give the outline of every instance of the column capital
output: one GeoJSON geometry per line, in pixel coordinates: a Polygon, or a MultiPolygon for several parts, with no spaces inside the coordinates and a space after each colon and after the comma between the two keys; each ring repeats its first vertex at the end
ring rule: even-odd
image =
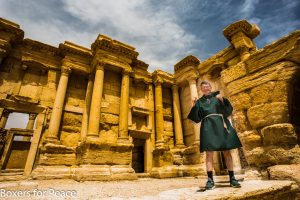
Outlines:
{"type": "Polygon", "coordinates": [[[30,113],[29,116],[29,120],[36,120],[34,119],[38,116],[37,115],[36,113],[30,113]]]}
{"type": "Polygon", "coordinates": [[[96,66],[95,67],[96,72],[98,70],[104,70],[105,63],[103,62],[98,62],[96,66]]]}
{"type": "Polygon", "coordinates": [[[95,58],[92,62],[92,67],[96,70],[104,70],[104,68],[106,64],[107,63],[103,61],[103,60],[95,58]]]}
{"type": "Polygon", "coordinates": [[[129,75],[133,72],[131,68],[123,68],[122,70],[122,74],[125,75],[129,75]]]}
{"type": "Polygon", "coordinates": [[[175,91],[179,92],[178,91],[179,86],[175,84],[173,84],[172,87],[171,87],[173,92],[177,92],[175,91]]]}
{"type": "Polygon", "coordinates": [[[197,77],[193,76],[191,76],[187,78],[187,80],[189,83],[190,84],[196,83],[194,84],[196,84],[197,77]]]}
{"type": "Polygon", "coordinates": [[[7,117],[8,117],[8,115],[12,112],[10,110],[6,109],[4,109],[2,113],[2,116],[7,117]]]}
{"type": "Polygon", "coordinates": [[[69,66],[64,66],[64,64],[61,68],[61,75],[69,76],[72,70],[71,69],[69,66]]]}
{"type": "Polygon", "coordinates": [[[155,86],[160,85],[164,82],[163,78],[158,76],[156,76],[155,78],[154,76],[153,82],[155,86]]]}

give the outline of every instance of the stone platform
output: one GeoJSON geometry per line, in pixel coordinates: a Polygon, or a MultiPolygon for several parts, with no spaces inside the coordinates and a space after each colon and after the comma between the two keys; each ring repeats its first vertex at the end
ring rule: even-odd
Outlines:
{"type": "Polygon", "coordinates": [[[27,191],[31,192],[31,196],[13,197],[7,197],[3,199],[20,199],[24,200],[29,199],[31,200],[36,199],[108,199],[144,199],[163,200],[170,199],[174,200],[178,199],[212,199],[216,200],[225,199],[273,199],[271,200],[283,199],[287,200],[296,199],[296,192],[298,191],[298,187],[295,182],[291,181],[267,180],[249,180],[241,181],[242,188],[230,188],[227,180],[227,176],[215,178],[216,186],[215,190],[205,191],[200,191],[198,186],[203,186],[207,180],[201,177],[195,178],[188,177],[184,178],[154,179],[152,178],[141,178],[137,180],[129,181],[88,181],[78,182],[70,179],[50,180],[28,180],[4,182],[0,183],[0,190],[7,191],[27,191]],[[71,198],[60,197],[56,198],[52,195],[49,194],[50,189],[62,191],[75,191],[76,195],[71,198]],[[34,191],[44,191],[46,192],[44,196],[33,196],[34,191]]]}

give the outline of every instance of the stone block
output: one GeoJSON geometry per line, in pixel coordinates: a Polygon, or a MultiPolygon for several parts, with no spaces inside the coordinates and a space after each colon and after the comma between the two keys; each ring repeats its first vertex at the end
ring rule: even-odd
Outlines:
{"type": "Polygon", "coordinates": [[[229,83],[228,83],[227,87],[228,95],[233,96],[231,95],[237,94],[243,91],[257,87],[261,85],[270,81],[283,80],[289,80],[293,77],[292,76],[296,74],[299,69],[295,64],[287,61],[283,62],[276,63],[263,69],[236,80],[229,83]]]}
{"type": "Polygon", "coordinates": [[[150,175],[151,177],[156,178],[171,178],[178,177],[178,175],[179,171],[178,166],[174,165],[168,165],[170,166],[156,167],[152,168],[150,175]]]}
{"type": "Polygon", "coordinates": [[[234,128],[238,131],[236,132],[243,132],[249,130],[251,130],[251,127],[248,120],[245,112],[243,111],[235,111],[232,116],[234,128]]]}
{"type": "Polygon", "coordinates": [[[137,175],[136,175],[134,170],[131,166],[127,165],[114,165],[110,167],[111,175],[111,180],[135,180],[137,179],[137,175]]]}
{"type": "Polygon", "coordinates": [[[286,102],[275,102],[273,103],[268,103],[260,105],[254,106],[248,109],[247,113],[248,119],[252,128],[258,128],[267,126],[280,123],[285,123],[289,121],[288,106],[286,102]]]}
{"type": "Polygon", "coordinates": [[[261,137],[258,133],[257,131],[253,130],[249,131],[246,131],[239,134],[238,135],[240,139],[243,146],[244,150],[248,151],[254,149],[254,148],[262,146],[262,141],[261,137]]]}
{"type": "Polygon", "coordinates": [[[62,131],[61,134],[60,140],[62,143],[62,145],[64,145],[68,147],[76,147],[80,137],[80,133],[75,133],[77,132],[70,133],[62,131]]]}
{"type": "Polygon", "coordinates": [[[40,153],[39,164],[42,165],[63,165],[70,166],[76,164],[76,154],[74,153],[70,154],[60,153],[42,153],[41,155],[40,153]]]}
{"type": "Polygon", "coordinates": [[[72,178],[77,181],[104,181],[111,180],[111,176],[110,167],[109,165],[81,165],[77,167],[72,169],[73,173],[72,174],[72,178]]]}
{"type": "Polygon", "coordinates": [[[270,100],[273,102],[288,102],[288,96],[290,92],[292,85],[289,81],[276,81],[276,83],[273,91],[272,91],[270,100]]]}
{"type": "Polygon", "coordinates": [[[273,165],[284,164],[300,164],[300,150],[299,146],[295,146],[294,148],[290,149],[285,149],[281,147],[277,146],[269,146],[267,147],[258,147],[246,152],[246,156],[248,163],[252,166],[263,168],[268,167],[273,165]]]}
{"type": "Polygon", "coordinates": [[[36,179],[44,179],[42,180],[49,179],[68,179],[72,177],[72,172],[70,167],[62,165],[58,166],[46,166],[38,165],[32,172],[30,176],[31,178],[36,179]]]}
{"type": "Polygon", "coordinates": [[[269,175],[270,179],[275,180],[291,180],[295,181],[298,185],[300,188],[300,164],[293,164],[289,165],[278,165],[272,166],[267,168],[269,175]]]}
{"type": "Polygon", "coordinates": [[[93,141],[89,142],[85,142],[81,143],[77,150],[79,152],[81,158],[80,163],[81,164],[103,165],[128,165],[131,163],[132,155],[132,149],[133,145],[131,144],[106,143],[99,141],[91,142],[93,141]]]}
{"type": "Polygon", "coordinates": [[[246,94],[248,93],[242,92],[240,93],[229,97],[229,99],[235,111],[236,110],[240,110],[249,109],[247,108],[251,107],[251,100],[250,95],[246,94]]]}
{"type": "Polygon", "coordinates": [[[245,76],[247,73],[245,65],[243,62],[241,62],[237,64],[230,67],[226,69],[221,72],[221,77],[222,81],[226,84],[240,78],[245,76]]]}
{"type": "Polygon", "coordinates": [[[250,94],[252,102],[252,105],[257,105],[269,102],[273,93],[275,93],[274,86],[275,88],[275,83],[274,81],[270,81],[268,82],[263,84],[256,87],[252,89],[251,90],[250,94]],[[274,92],[271,93],[270,91],[274,91],[274,92]]]}
{"type": "Polygon", "coordinates": [[[262,138],[262,139],[264,146],[272,145],[283,146],[295,146],[297,143],[297,135],[295,131],[295,129],[292,124],[286,123],[282,123],[284,124],[277,124],[265,127],[261,130],[262,138]]]}

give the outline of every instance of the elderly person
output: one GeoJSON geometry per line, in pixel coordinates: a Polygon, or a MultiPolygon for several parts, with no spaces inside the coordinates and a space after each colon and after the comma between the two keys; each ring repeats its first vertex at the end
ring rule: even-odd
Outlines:
{"type": "Polygon", "coordinates": [[[242,146],[235,129],[232,126],[228,118],[232,113],[233,109],[228,99],[221,96],[219,91],[213,92],[211,90],[212,88],[210,83],[206,81],[202,81],[200,86],[203,96],[197,100],[198,99],[194,99],[194,104],[188,116],[189,119],[197,123],[201,122],[200,137],[200,152],[206,152],[206,167],[208,178],[205,188],[208,189],[213,189],[215,186],[213,178],[213,155],[214,151],[223,151],[225,158],[230,180],[230,187],[242,187],[235,178],[233,170],[233,164],[232,157],[230,151],[232,149],[238,148],[242,146]]]}

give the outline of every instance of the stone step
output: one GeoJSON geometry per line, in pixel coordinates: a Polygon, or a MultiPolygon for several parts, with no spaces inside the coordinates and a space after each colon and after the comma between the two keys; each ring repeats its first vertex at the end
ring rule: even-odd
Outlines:
{"type": "Polygon", "coordinates": [[[137,177],[140,178],[150,178],[150,173],[136,173],[137,177]]]}
{"type": "Polygon", "coordinates": [[[24,173],[22,172],[7,172],[9,173],[5,172],[7,173],[2,173],[1,172],[0,177],[3,176],[10,176],[21,175],[24,173]]]}
{"type": "Polygon", "coordinates": [[[5,169],[1,170],[1,173],[6,173],[15,172],[13,173],[18,172],[22,172],[25,170],[23,169],[5,169]]]}
{"type": "Polygon", "coordinates": [[[17,181],[26,179],[28,178],[22,175],[7,175],[5,176],[0,176],[0,182],[11,181],[17,181]]]}

